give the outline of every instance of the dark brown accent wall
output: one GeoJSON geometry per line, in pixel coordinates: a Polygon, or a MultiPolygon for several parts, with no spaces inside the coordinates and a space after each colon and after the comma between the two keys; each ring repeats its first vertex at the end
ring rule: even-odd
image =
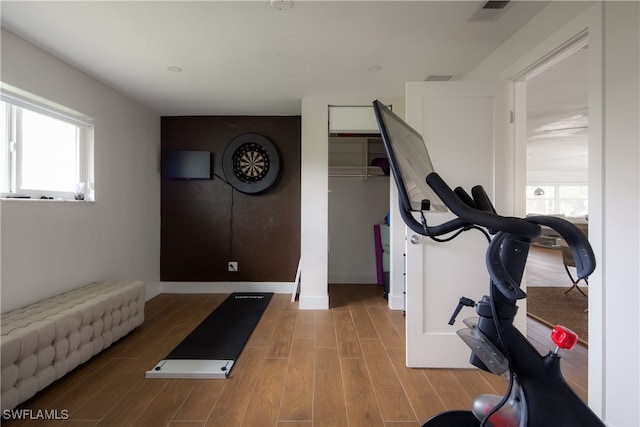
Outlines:
{"type": "Polygon", "coordinates": [[[281,171],[279,180],[269,191],[258,195],[249,195],[238,192],[216,176],[213,180],[170,180],[163,177],[161,183],[161,281],[205,281],[293,282],[300,255],[300,164],[301,116],[200,116],[195,117],[162,117],[161,122],[161,149],[202,150],[214,153],[214,172],[224,178],[222,160],[225,147],[236,136],[246,133],[258,133],[270,139],[279,149],[281,160],[281,171]],[[227,261],[238,261],[238,273],[228,272],[227,261]]]}

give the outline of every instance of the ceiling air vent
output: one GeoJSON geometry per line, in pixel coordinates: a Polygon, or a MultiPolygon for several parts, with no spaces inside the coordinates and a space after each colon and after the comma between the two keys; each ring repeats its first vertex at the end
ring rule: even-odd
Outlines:
{"type": "Polygon", "coordinates": [[[482,9],[504,9],[506,6],[510,1],[487,1],[482,7],[482,9]]]}
{"type": "Polygon", "coordinates": [[[426,81],[448,81],[452,79],[453,77],[453,75],[429,75],[423,80],[426,81]]]}
{"type": "Polygon", "coordinates": [[[506,1],[487,1],[473,14],[469,20],[469,22],[474,22],[493,21],[497,19],[503,12],[510,2],[510,0],[506,1]]]}

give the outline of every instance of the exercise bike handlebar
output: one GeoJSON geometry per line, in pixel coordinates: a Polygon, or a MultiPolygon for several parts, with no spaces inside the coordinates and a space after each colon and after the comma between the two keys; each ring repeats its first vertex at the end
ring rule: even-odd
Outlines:
{"type": "Polygon", "coordinates": [[[427,183],[441,199],[444,203],[463,223],[481,226],[493,231],[501,231],[528,238],[533,238],[538,237],[541,233],[541,229],[539,225],[518,218],[501,216],[497,214],[485,192],[479,187],[474,187],[473,198],[465,198],[465,201],[448,186],[444,181],[436,172],[432,172],[426,178],[427,183]],[[473,200],[473,207],[469,202],[473,200]]]}

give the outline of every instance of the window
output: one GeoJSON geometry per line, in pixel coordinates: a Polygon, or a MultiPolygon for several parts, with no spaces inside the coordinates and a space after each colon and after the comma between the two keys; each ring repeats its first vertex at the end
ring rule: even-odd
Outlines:
{"type": "Polygon", "coordinates": [[[57,198],[66,199],[83,198],[86,193],[88,199],[93,200],[93,120],[67,108],[2,83],[0,94],[0,126],[2,130],[0,145],[1,151],[0,158],[2,174],[0,178],[0,190],[5,197],[57,198]]]}
{"type": "Polygon", "coordinates": [[[553,215],[563,215],[567,217],[585,217],[588,213],[588,185],[569,185],[558,184],[554,185],[530,185],[526,187],[527,201],[527,214],[553,215]]]}

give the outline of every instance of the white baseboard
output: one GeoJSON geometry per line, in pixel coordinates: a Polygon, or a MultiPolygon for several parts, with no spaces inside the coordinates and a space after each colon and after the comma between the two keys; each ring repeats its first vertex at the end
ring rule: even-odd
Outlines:
{"type": "MultiPolygon", "coordinates": [[[[249,292],[272,292],[278,294],[292,294],[296,282],[148,282],[146,292],[146,301],[160,294],[193,294],[216,293],[249,292]]],[[[304,310],[325,310],[329,308],[329,296],[309,296],[299,295],[299,309],[304,310]]],[[[404,295],[393,295],[389,294],[389,307],[394,310],[401,310],[405,309],[404,295]]]]}
{"type": "Polygon", "coordinates": [[[405,310],[405,294],[397,295],[388,294],[388,300],[390,309],[395,310],[405,310]]]}
{"type": "Polygon", "coordinates": [[[311,296],[299,295],[299,309],[304,310],[325,310],[329,308],[329,296],[311,296]]]}
{"type": "Polygon", "coordinates": [[[147,301],[161,293],[161,282],[146,282],[145,295],[145,301],[147,301]]]}
{"type": "Polygon", "coordinates": [[[160,282],[160,293],[182,293],[187,294],[210,293],[254,292],[269,292],[287,294],[291,294],[293,290],[294,282],[160,282]]]}

